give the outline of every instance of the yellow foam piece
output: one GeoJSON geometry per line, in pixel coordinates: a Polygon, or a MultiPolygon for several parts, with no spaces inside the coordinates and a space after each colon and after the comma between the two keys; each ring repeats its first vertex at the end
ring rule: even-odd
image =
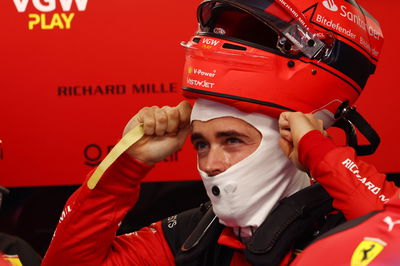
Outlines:
{"type": "Polygon", "coordinates": [[[144,134],[143,127],[141,123],[127,133],[114,147],[104,159],[96,169],[92,175],[87,182],[88,189],[94,189],[104,173],[115,161],[118,157],[122,155],[127,149],[141,139],[144,134]]]}

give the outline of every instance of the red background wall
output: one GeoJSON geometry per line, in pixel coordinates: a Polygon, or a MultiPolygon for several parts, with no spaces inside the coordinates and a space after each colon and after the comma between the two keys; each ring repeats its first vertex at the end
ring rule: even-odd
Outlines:
{"type": "MultiPolygon", "coordinates": [[[[22,0],[4,1],[0,10],[1,33],[0,94],[0,184],[8,187],[80,184],[87,172],[100,162],[107,152],[118,140],[127,121],[143,106],[175,104],[180,100],[179,91],[184,57],[179,42],[190,38],[196,28],[195,11],[198,1],[120,1],[88,0],[85,8],[78,9],[76,2],[85,3],[85,0],[74,1],[70,10],[63,10],[61,3],[66,1],[55,0],[55,10],[47,11],[29,1],[24,12],[19,12],[16,7],[22,0]],[[68,30],[62,16],[73,17],[68,30]],[[92,88],[92,95],[83,95],[83,86],[92,88]],[[37,17],[41,18],[40,24],[32,24],[37,17]],[[68,93],[75,89],[77,93],[68,93]]],[[[399,1],[384,1],[360,0],[359,3],[380,21],[385,37],[385,44],[376,74],[371,78],[364,93],[357,103],[358,109],[377,130],[382,138],[382,143],[375,155],[365,158],[384,172],[400,172],[396,154],[400,147],[395,137],[400,130],[397,108],[399,95],[397,79],[397,62],[400,58],[396,48],[400,40],[397,27],[393,22],[400,5],[399,1]]],[[[189,144],[183,150],[162,163],[147,177],[146,181],[165,181],[198,179],[195,169],[195,157],[189,144]]]]}

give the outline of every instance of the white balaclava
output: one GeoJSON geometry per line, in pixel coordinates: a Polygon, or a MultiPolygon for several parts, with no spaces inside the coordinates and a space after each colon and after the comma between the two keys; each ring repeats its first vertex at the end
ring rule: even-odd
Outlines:
{"type": "Polygon", "coordinates": [[[221,223],[234,229],[235,233],[243,237],[249,237],[254,229],[260,226],[270,212],[280,200],[291,195],[310,184],[308,176],[296,168],[283,153],[279,145],[278,120],[259,113],[244,113],[231,106],[203,99],[197,99],[193,108],[190,121],[206,121],[223,117],[232,117],[240,119],[250,124],[262,134],[262,139],[256,151],[241,161],[230,167],[225,171],[215,176],[209,176],[204,172],[198,169],[211,202],[213,210],[221,223]],[[219,193],[213,194],[213,186],[219,193]]]}

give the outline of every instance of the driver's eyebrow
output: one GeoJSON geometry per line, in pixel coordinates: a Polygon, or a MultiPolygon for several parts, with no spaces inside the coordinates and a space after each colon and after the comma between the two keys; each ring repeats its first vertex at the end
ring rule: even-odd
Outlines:
{"type": "MultiPolygon", "coordinates": [[[[216,138],[229,137],[239,137],[248,138],[249,136],[247,135],[234,130],[227,130],[229,131],[224,131],[216,132],[216,138]]],[[[191,136],[191,142],[193,143],[198,140],[201,139],[205,139],[203,135],[200,133],[193,133],[191,136]]]]}
{"type": "Polygon", "coordinates": [[[204,136],[202,134],[198,133],[193,133],[191,136],[191,141],[193,144],[196,140],[203,139],[204,139],[204,136]]]}
{"type": "Polygon", "coordinates": [[[230,131],[225,131],[217,132],[216,135],[217,138],[224,137],[247,137],[247,138],[249,137],[245,134],[238,132],[234,130],[228,130],[230,131]]]}

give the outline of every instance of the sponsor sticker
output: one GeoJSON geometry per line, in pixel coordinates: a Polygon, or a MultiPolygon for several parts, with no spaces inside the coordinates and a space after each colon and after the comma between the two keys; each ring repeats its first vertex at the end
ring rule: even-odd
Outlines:
{"type": "Polygon", "coordinates": [[[358,8],[342,0],[324,0],[317,8],[312,18],[313,22],[346,38],[368,53],[374,58],[378,58],[380,54],[380,50],[383,43],[383,35],[377,22],[364,13],[358,8]]]}
{"type": "Polygon", "coordinates": [[[342,165],[356,177],[358,181],[359,181],[364,184],[364,185],[369,191],[375,195],[383,202],[386,202],[390,199],[383,194],[381,194],[382,189],[376,185],[370,180],[366,177],[363,177],[360,173],[360,171],[358,165],[350,159],[348,158],[342,162],[342,165]]]}
{"type": "Polygon", "coordinates": [[[204,77],[209,77],[214,78],[216,75],[216,70],[211,71],[213,72],[204,71],[204,70],[199,68],[195,68],[190,66],[188,69],[188,74],[193,74],[204,77]]]}
{"type": "Polygon", "coordinates": [[[168,225],[168,228],[172,229],[177,223],[177,215],[174,215],[167,218],[168,225]]]}
{"type": "Polygon", "coordinates": [[[206,80],[199,80],[195,79],[187,78],[187,82],[189,85],[196,86],[204,88],[213,88],[215,84],[216,83],[209,82],[206,80]]]}
{"type": "Polygon", "coordinates": [[[383,250],[386,245],[387,244],[383,241],[379,239],[375,238],[369,238],[367,237],[358,245],[353,253],[351,260],[351,266],[364,266],[370,264],[383,250]]]}
{"type": "Polygon", "coordinates": [[[70,206],[71,205],[69,205],[65,207],[61,214],[61,215],[59,219],[59,223],[61,223],[67,216],[71,211],[72,213],[72,210],[70,206]]]}
{"type": "Polygon", "coordinates": [[[388,216],[384,218],[383,222],[385,222],[388,226],[387,230],[390,232],[395,228],[395,226],[400,224],[400,220],[393,220],[392,217],[388,216]]]}
{"type": "Polygon", "coordinates": [[[208,38],[203,38],[201,41],[201,47],[205,49],[212,49],[212,48],[217,46],[220,42],[219,40],[208,38]]]}
{"type": "Polygon", "coordinates": [[[334,11],[338,11],[338,7],[337,6],[334,2],[334,0],[327,0],[323,1],[323,3],[324,7],[331,11],[336,12],[334,11]]]}
{"type": "Polygon", "coordinates": [[[223,28],[217,27],[215,28],[214,28],[213,32],[220,35],[225,35],[226,33],[226,32],[223,28]]]}

